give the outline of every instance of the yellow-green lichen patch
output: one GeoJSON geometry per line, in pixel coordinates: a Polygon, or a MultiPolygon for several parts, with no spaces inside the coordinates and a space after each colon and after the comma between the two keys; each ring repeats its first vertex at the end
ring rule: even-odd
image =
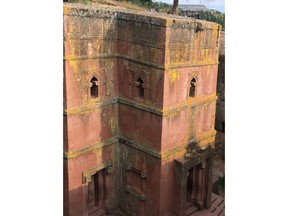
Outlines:
{"type": "Polygon", "coordinates": [[[170,81],[173,83],[177,80],[181,79],[180,78],[180,74],[176,69],[172,69],[170,73],[170,77],[169,75],[170,79],[170,81]]]}

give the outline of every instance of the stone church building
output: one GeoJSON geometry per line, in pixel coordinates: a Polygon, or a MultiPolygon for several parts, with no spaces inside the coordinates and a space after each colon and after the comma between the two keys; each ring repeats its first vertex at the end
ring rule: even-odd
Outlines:
{"type": "Polygon", "coordinates": [[[123,10],[107,6],[88,6],[64,3],[64,181],[64,216],[124,215],[141,216],[183,216],[188,206],[195,206],[199,209],[209,208],[211,200],[211,172],[216,131],[214,131],[216,103],[216,92],[219,46],[220,25],[214,23],[170,15],[161,15],[154,13],[123,10]]]}

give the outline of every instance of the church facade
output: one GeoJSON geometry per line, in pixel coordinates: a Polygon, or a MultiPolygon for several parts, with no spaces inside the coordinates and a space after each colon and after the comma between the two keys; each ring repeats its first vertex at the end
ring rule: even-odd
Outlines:
{"type": "Polygon", "coordinates": [[[221,28],[218,24],[169,15],[165,16],[152,13],[136,12],[100,6],[87,6],[64,3],[64,212],[65,216],[91,216],[115,214],[120,211],[124,215],[147,216],[160,216],[185,215],[185,211],[191,204],[200,209],[209,207],[211,196],[211,173],[216,130],[214,131],[216,103],[216,92],[219,46],[219,37],[221,28]]]}

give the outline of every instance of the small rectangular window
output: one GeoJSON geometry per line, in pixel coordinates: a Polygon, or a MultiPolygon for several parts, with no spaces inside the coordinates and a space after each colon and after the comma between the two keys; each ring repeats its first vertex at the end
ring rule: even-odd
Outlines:
{"type": "Polygon", "coordinates": [[[196,82],[195,78],[193,78],[190,83],[189,97],[195,97],[196,89],[196,82]]]}
{"type": "Polygon", "coordinates": [[[140,78],[139,77],[136,81],[136,97],[143,98],[144,98],[144,86],[143,88],[144,81],[140,78]]]}
{"type": "Polygon", "coordinates": [[[90,94],[92,98],[97,98],[99,93],[98,92],[99,89],[97,88],[99,88],[98,83],[98,79],[95,77],[93,77],[90,82],[90,94]]]}

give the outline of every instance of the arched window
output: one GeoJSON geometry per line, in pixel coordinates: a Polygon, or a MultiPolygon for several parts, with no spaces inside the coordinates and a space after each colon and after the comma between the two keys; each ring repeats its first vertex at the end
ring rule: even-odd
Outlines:
{"type": "Polygon", "coordinates": [[[93,77],[90,82],[90,94],[92,98],[97,98],[99,93],[98,88],[99,87],[98,80],[96,77],[93,77]]]}
{"type": "Polygon", "coordinates": [[[196,87],[196,80],[197,79],[193,78],[190,83],[189,97],[195,97],[196,87]]]}
{"type": "Polygon", "coordinates": [[[136,81],[136,97],[144,98],[144,86],[143,88],[144,81],[139,77],[136,81]]]}

